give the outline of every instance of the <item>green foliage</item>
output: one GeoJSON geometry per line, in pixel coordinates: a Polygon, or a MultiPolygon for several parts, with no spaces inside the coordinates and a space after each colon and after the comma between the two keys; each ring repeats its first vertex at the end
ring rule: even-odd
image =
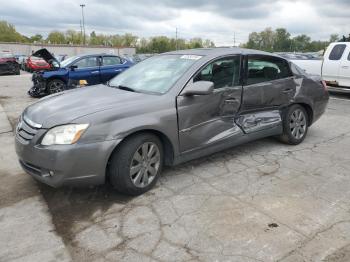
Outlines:
{"type": "Polygon", "coordinates": [[[25,40],[25,39],[22,35],[18,33],[13,25],[8,23],[8,22],[0,20],[0,41],[5,42],[24,42],[25,40]]]}
{"type": "Polygon", "coordinates": [[[242,46],[243,47],[273,52],[312,52],[319,51],[324,49],[328,46],[330,42],[334,42],[338,40],[339,36],[334,34],[330,36],[330,41],[311,41],[310,37],[304,34],[296,36],[292,38],[290,34],[286,29],[282,28],[277,28],[274,32],[271,28],[267,28],[263,31],[259,32],[252,32],[249,36],[248,42],[242,46]]]}
{"type": "Polygon", "coordinates": [[[215,47],[214,43],[208,39],[204,40],[200,38],[193,38],[187,41],[185,39],[181,39],[169,38],[165,36],[156,36],[158,37],[153,37],[149,39],[143,38],[139,41],[136,47],[138,53],[161,53],[170,51],[178,49],[178,50],[187,49],[197,48],[210,47],[215,47]]]}
{"type": "Polygon", "coordinates": [[[57,31],[54,31],[50,32],[46,40],[46,42],[53,44],[61,44],[66,43],[66,39],[64,33],[57,31]]]}

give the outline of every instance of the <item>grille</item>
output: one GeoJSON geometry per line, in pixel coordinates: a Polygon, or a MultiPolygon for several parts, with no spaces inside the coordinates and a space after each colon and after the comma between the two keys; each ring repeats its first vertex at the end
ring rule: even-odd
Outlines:
{"type": "Polygon", "coordinates": [[[28,144],[36,134],[38,131],[38,129],[29,125],[22,119],[21,118],[17,126],[16,133],[19,138],[26,144],[28,144]]]}

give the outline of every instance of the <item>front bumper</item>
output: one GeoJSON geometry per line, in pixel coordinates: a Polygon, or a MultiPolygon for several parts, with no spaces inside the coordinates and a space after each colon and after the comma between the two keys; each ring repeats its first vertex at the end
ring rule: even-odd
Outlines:
{"type": "Polygon", "coordinates": [[[105,182],[106,170],[108,159],[113,150],[119,141],[115,140],[84,144],[63,145],[43,146],[36,143],[37,137],[44,134],[46,130],[40,130],[30,142],[25,141],[16,131],[15,146],[19,161],[24,171],[36,179],[44,183],[53,187],[68,186],[86,186],[102,184],[105,182]]]}

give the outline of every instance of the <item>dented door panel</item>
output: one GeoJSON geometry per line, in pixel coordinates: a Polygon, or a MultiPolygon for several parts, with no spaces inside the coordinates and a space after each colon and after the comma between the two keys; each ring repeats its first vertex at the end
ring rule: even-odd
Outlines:
{"type": "Polygon", "coordinates": [[[236,120],[237,125],[242,128],[245,133],[250,133],[267,129],[275,127],[282,124],[281,112],[278,110],[270,110],[268,111],[259,112],[253,113],[243,114],[239,116],[236,120]]]}
{"type": "Polygon", "coordinates": [[[197,148],[203,147],[219,141],[238,133],[242,133],[241,129],[235,124],[234,119],[239,108],[240,107],[242,87],[228,87],[215,90],[213,94],[209,95],[193,96],[178,96],[177,99],[178,112],[179,130],[179,138],[180,148],[182,152],[197,148]]]}
{"type": "Polygon", "coordinates": [[[283,107],[288,105],[295,95],[297,88],[297,84],[292,76],[286,79],[282,79],[266,82],[256,84],[247,86],[244,86],[244,91],[242,105],[242,112],[249,111],[257,111],[266,109],[283,107]]]}

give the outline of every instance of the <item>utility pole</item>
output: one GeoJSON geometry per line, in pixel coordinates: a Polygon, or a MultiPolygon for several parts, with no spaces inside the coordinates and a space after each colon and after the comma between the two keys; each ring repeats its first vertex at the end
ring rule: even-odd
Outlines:
{"type": "Polygon", "coordinates": [[[178,49],[178,29],[176,26],[176,36],[175,40],[176,52],[178,49]]]}
{"type": "MultiPolygon", "coordinates": [[[[83,39],[83,33],[82,22],[80,19],[80,30],[81,38],[81,42],[83,39]]],[[[79,43],[82,44],[82,42],[79,43]]]]}
{"type": "Polygon", "coordinates": [[[84,14],[84,10],[85,4],[80,4],[80,6],[82,9],[82,14],[83,28],[83,34],[84,32],[83,39],[83,43],[85,46],[86,42],[85,36],[86,38],[85,31],[85,27],[84,14]]]}
{"type": "Polygon", "coordinates": [[[236,45],[236,40],[235,31],[234,34],[234,46],[233,44],[234,48],[236,45]]]}

